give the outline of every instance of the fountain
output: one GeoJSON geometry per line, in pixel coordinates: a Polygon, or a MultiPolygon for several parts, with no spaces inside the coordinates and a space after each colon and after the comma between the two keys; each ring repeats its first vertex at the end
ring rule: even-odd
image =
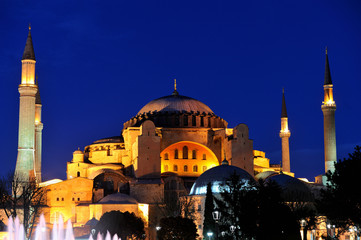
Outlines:
{"type": "MultiPolygon", "coordinates": [[[[70,220],[67,221],[65,232],[64,231],[64,221],[61,215],[58,220],[55,220],[51,233],[51,238],[49,239],[47,231],[45,219],[41,214],[39,224],[36,226],[34,240],[75,240],[72,225],[70,220]]],[[[24,227],[20,222],[17,216],[14,221],[10,216],[8,224],[8,234],[6,240],[25,240],[26,238],[24,227]]],[[[112,238],[110,233],[107,231],[105,238],[99,233],[98,234],[96,240],[120,240],[116,233],[112,238]]],[[[94,240],[91,233],[88,240],[94,240]]]]}

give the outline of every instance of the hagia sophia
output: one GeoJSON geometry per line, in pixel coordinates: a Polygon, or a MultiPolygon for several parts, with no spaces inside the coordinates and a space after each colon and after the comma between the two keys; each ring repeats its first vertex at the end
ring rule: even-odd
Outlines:
{"type": "MultiPolygon", "coordinates": [[[[42,183],[41,172],[42,131],[44,126],[41,118],[42,104],[37,82],[35,78],[35,67],[36,61],[30,28],[28,35],[22,60],[22,69],[21,84],[19,85],[20,103],[18,153],[15,172],[26,178],[34,177],[42,187],[47,189],[46,207],[44,209],[46,223],[51,224],[61,215],[65,221],[70,219],[78,235],[89,233],[89,224],[94,220],[98,220],[105,212],[116,210],[133,212],[144,220],[147,229],[148,239],[155,239],[155,229],[161,217],[157,208],[159,204],[175,195],[179,198],[185,196],[193,196],[197,199],[195,208],[198,213],[196,223],[200,236],[202,232],[202,216],[207,182],[213,181],[213,191],[217,194],[219,183],[234,170],[247,180],[272,177],[284,178],[303,186],[322,186],[325,180],[323,173],[317,177],[315,182],[309,183],[295,178],[291,168],[289,145],[290,132],[288,126],[288,118],[284,92],[282,97],[281,126],[280,132],[282,155],[282,164],[272,165],[264,152],[253,148],[253,141],[249,135],[249,127],[245,124],[239,124],[234,127],[228,127],[227,121],[212,111],[209,106],[193,98],[181,95],[175,81],[173,90],[168,95],[151,101],[143,106],[136,115],[123,124],[122,134],[97,140],[90,145],[74,151],[72,160],[68,162],[66,171],[67,179],[63,180],[55,179],[42,183]]],[[[333,84],[331,80],[328,58],[326,49],[326,66],[324,86],[324,101],[321,106],[324,116],[325,172],[333,170],[333,165],[337,158],[334,115],[336,107],[333,97],[333,84]]]]}

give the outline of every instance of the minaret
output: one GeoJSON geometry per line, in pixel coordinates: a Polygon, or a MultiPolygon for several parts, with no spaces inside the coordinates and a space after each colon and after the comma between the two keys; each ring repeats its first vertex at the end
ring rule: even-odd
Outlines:
{"type": "Polygon", "coordinates": [[[29,31],[22,59],[22,68],[21,83],[18,88],[20,95],[19,120],[18,150],[18,153],[15,174],[19,177],[26,181],[35,176],[34,167],[34,152],[35,130],[35,105],[36,95],[38,88],[35,84],[35,56],[32,41],[30,25],[29,27],[29,31]]]}
{"type": "Polygon", "coordinates": [[[285,99],[284,91],[283,89],[282,103],[281,120],[281,124],[280,137],[282,140],[282,170],[286,172],[291,172],[290,167],[290,162],[289,143],[289,139],[291,134],[288,128],[288,119],[286,106],[285,99]]]}
{"type": "Polygon", "coordinates": [[[40,92],[38,82],[38,77],[36,77],[36,84],[38,88],[35,99],[35,170],[36,180],[41,183],[41,168],[42,140],[42,136],[43,124],[41,120],[41,113],[42,105],[40,96],[40,92]]]}
{"type": "Polygon", "coordinates": [[[327,47],[326,48],[326,60],[325,67],[324,90],[324,100],[321,107],[323,113],[324,119],[324,141],[325,163],[325,172],[331,171],[332,173],[334,170],[334,164],[337,160],[336,147],[335,124],[335,116],[336,106],[335,102],[333,98],[333,86],[330,71],[328,58],[327,47]]]}

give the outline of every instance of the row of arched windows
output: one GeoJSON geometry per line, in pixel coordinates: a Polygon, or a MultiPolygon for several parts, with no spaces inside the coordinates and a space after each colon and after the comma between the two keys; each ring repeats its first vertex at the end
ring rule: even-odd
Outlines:
{"type": "MultiPolygon", "coordinates": [[[[174,164],[173,166],[173,170],[174,172],[178,172],[179,171],[178,169],[178,165],[174,164]]],[[[188,172],[189,170],[188,165],[184,165],[183,168],[183,172],[188,172]]],[[[192,170],[194,171],[192,172],[198,172],[198,165],[194,165],[192,170]]],[[[169,171],[169,167],[168,165],[164,165],[164,171],[169,171]]],[[[203,173],[204,172],[207,170],[207,166],[203,166],[202,169],[203,173]]]]}
{"type": "MultiPolygon", "coordinates": [[[[189,153],[188,148],[189,147],[185,146],[183,148],[183,159],[188,159],[189,157],[189,153]]],[[[175,149],[174,152],[174,159],[179,159],[179,153],[178,149],[175,149]]],[[[196,150],[192,150],[191,155],[192,155],[192,159],[197,159],[197,152],[196,150]]],[[[166,153],[164,155],[164,160],[169,160],[169,155],[170,154],[166,153]]],[[[203,154],[202,159],[202,160],[206,160],[206,154],[203,154]]]]}

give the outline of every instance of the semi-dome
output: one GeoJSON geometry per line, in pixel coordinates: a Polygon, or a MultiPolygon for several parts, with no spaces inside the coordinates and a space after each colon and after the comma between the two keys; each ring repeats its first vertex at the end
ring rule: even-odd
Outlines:
{"type": "Polygon", "coordinates": [[[138,203],[135,199],[130,196],[126,194],[120,193],[116,193],[108,195],[99,201],[100,204],[138,204],[138,203]]]}
{"type": "Polygon", "coordinates": [[[313,195],[310,189],[307,185],[308,184],[298,179],[285,174],[277,174],[279,175],[274,175],[269,177],[265,179],[265,183],[270,183],[268,182],[272,181],[278,184],[282,191],[282,196],[285,201],[312,201],[313,199],[313,195]]]}
{"type": "Polygon", "coordinates": [[[235,174],[240,176],[240,181],[246,184],[250,182],[255,182],[254,178],[246,171],[238,167],[229,165],[225,163],[219,166],[214,167],[206,171],[202,174],[200,176],[195,182],[191,188],[190,195],[205,195],[207,190],[207,185],[209,182],[212,183],[212,193],[215,194],[220,193],[220,186],[224,184],[227,179],[230,179],[231,176],[235,174]]]}
{"type": "Polygon", "coordinates": [[[156,127],[188,127],[223,128],[227,127],[227,122],[221,118],[215,115],[213,111],[205,104],[193,98],[185,96],[179,95],[177,91],[174,91],[172,95],[165,96],[151,101],[141,108],[137,115],[125,123],[124,124],[124,128],[133,127],[139,127],[145,120],[152,120],[156,127]]]}
{"type": "Polygon", "coordinates": [[[193,98],[175,94],[173,95],[166,96],[153,100],[148,103],[139,111],[137,115],[154,112],[196,112],[208,114],[214,114],[212,110],[205,104],[193,98]]]}

